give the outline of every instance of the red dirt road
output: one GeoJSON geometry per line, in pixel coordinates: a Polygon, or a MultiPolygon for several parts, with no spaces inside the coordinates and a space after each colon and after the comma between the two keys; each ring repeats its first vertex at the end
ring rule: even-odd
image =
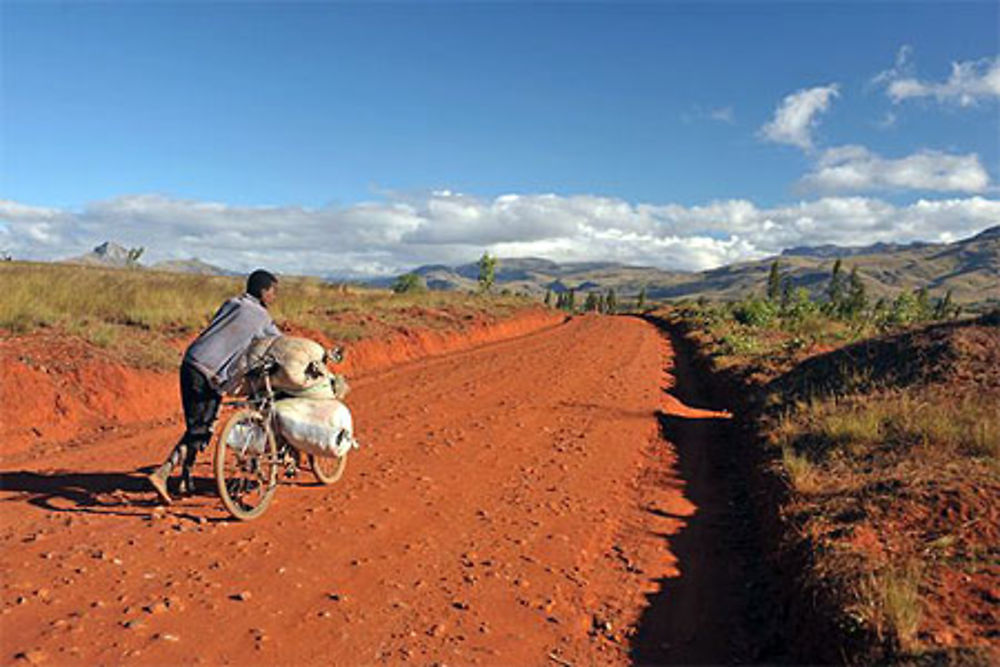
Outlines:
{"type": "MultiPolygon", "coordinates": [[[[309,472],[279,489],[274,504],[261,519],[246,524],[229,521],[214,493],[206,454],[198,471],[201,494],[158,510],[137,469],[161,461],[180,432],[176,423],[29,456],[4,467],[0,492],[0,566],[3,594],[0,621],[0,660],[58,663],[350,664],[399,663],[574,665],[630,662],[636,629],[654,599],[664,606],[664,581],[680,591],[674,608],[658,614],[657,628],[675,627],[668,617],[699,625],[699,586],[719,588],[696,543],[686,545],[682,564],[671,542],[699,513],[681,476],[676,447],[662,436],[663,414],[694,419],[687,451],[709,448],[719,413],[691,410],[669,392],[673,351],[654,326],[636,318],[592,316],[522,337],[353,379],[349,400],[363,448],[352,454],[343,480],[333,487],[314,486],[309,472]]],[[[726,660],[726,641],[699,641],[697,660],[726,660]]],[[[653,637],[658,647],[692,639],[688,637],[653,637]]]]}

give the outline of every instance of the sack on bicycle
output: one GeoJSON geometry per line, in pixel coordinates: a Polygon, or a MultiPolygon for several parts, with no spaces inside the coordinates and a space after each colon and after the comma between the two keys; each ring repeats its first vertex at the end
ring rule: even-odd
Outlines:
{"type": "Polygon", "coordinates": [[[312,398],[285,398],[274,403],[278,428],[283,438],[298,450],[315,456],[338,457],[344,456],[350,449],[359,447],[353,436],[353,423],[350,411],[344,404],[334,399],[320,400],[312,398]]]}
{"type": "Polygon", "coordinates": [[[349,389],[343,376],[330,372],[326,365],[329,353],[322,345],[305,338],[289,336],[263,339],[253,342],[240,362],[240,367],[234,375],[240,379],[229,388],[229,393],[238,395],[249,393],[247,370],[259,367],[265,359],[271,359],[276,364],[269,380],[273,389],[283,394],[318,399],[341,399],[346,396],[349,389]]]}

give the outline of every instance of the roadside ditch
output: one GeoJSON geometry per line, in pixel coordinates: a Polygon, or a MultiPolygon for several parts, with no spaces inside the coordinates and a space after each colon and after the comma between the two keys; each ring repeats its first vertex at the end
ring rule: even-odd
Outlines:
{"type": "MultiPolygon", "coordinates": [[[[665,418],[661,422],[665,437],[678,444],[681,472],[688,479],[691,459],[708,456],[709,477],[695,475],[688,490],[693,500],[708,514],[700,519],[702,538],[715,545],[712,551],[698,556],[713,561],[717,580],[699,594],[706,596],[705,618],[720,619],[725,636],[718,638],[714,656],[702,655],[692,646],[678,649],[667,641],[672,622],[666,596],[679,594],[667,587],[644,615],[631,655],[637,664],[702,663],[852,664],[870,662],[876,639],[843,624],[826,592],[811,586],[802,573],[808,570],[812,556],[811,547],[779,513],[789,494],[788,484],[779,471],[780,453],[767,448],[757,427],[762,408],[763,387],[733,372],[719,371],[683,327],[650,314],[645,318],[668,336],[675,351],[678,399],[728,407],[734,414],[732,421],[712,424],[711,445],[705,453],[685,449],[684,429],[700,427],[665,418]]],[[[683,553],[686,541],[698,539],[692,535],[681,535],[677,547],[683,553]]],[[[719,632],[706,628],[707,633],[718,636],[719,632]]]]}

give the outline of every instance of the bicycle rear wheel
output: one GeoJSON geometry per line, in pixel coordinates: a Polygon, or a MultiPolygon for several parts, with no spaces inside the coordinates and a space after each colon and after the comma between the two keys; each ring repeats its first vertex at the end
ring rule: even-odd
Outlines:
{"type": "Polygon", "coordinates": [[[343,474],[346,465],[347,453],[339,457],[327,457],[317,456],[310,454],[309,457],[310,466],[316,478],[324,485],[329,485],[339,481],[343,474]]]}
{"type": "Polygon", "coordinates": [[[241,520],[250,520],[259,516],[267,509],[277,488],[278,461],[276,443],[272,432],[263,415],[253,410],[245,409],[237,412],[227,421],[217,441],[214,460],[217,488],[223,504],[232,516],[241,520]]]}

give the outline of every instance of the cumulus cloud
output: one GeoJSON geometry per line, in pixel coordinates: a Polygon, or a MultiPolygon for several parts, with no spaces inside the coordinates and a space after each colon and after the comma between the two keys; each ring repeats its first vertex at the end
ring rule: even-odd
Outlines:
{"type": "MultiPolygon", "coordinates": [[[[699,206],[641,203],[594,195],[508,194],[487,200],[444,190],[402,202],[391,200],[360,203],[346,208],[240,206],[151,195],[124,196],[93,203],[77,211],[0,201],[0,250],[24,259],[59,259],[82,254],[106,239],[146,248],[146,261],[196,257],[221,266],[243,272],[263,265],[285,273],[361,278],[397,274],[428,263],[458,264],[475,260],[485,249],[502,256],[537,256],[559,261],[614,260],[675,270],[699,270],[773,255],[788,247],[829,243],[856,245],[879,241],[950,240],[974,234],[1000,221],[1000,201],[979,197],[918,201],[906,207],[867,197],[830,197],[770,208],[742,199],[713,201],[699,206]]],[[[857,150],[854,160],[874,158],[857,150]]]]}
{"type": "Polygon", "coordinates": [[[989,187],[989,176],[976,154],[954,155],[927,149],[899,159],[886,159],[861,146],[848,145],[825,150],[821,155],[814,170],[802,179],[802,184],[811,189],[831,192],[914,189],[919,190],[974,193],[983,192],[989,187]]]}
{"type": "Polygon", "coordinates": [[[987,57],[978,60],[952,63],[949,78],[943,82],[922,81],[914,75],[910,58],[913,50],[906,46],[899,50],[894,67],[880,73],[873,79],[874,83],[885,86],[887,95],[897,104],[909,99],[932,98],[943,104],[953,104],[963,107],[970,107],[986,100],[1000,98],[1000,57],[987,57]]]}
{"type": "Polygon", "coordinates": [[[773,119],[760,129],[760,136],[766,140],[795,146],[810,151],[813,145],[812,132],[817,124],[817,116],[828,110],[833,99],[839,95],[839,87],[836,83],[831,85],[801,90],[786,96],[776,110],[773,119]]]}

